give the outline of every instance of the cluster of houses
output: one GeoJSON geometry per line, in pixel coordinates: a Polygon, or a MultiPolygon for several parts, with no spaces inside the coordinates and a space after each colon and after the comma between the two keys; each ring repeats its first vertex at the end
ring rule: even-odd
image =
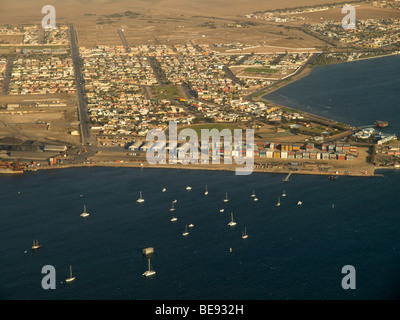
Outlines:
{"type": "Polygon", "coordinates": [[[72,59],[68,58],[62,58],[54,56],[48,56],[50,57],[32,58],[16,58],[13,62],[10,84],[9,94],[21,95],[22,94],[43,94],[66,93],[76,93],[74,74],[74,69],[72,59]]]}
{"type": "Polygon", "coordinates": [[[372,138],[375,140],[378,145],[381,145],[393,140],[397,140],[397,136],[393,134],[388,134],[380,132],[373,128],[365,128],[360,130],[359,130],[353,134],[354,139],[355,138],[364,140],[372,138]]]}
{"type": "Polygon", "coordinates": [[[317,12],[326,11],[332,8],[339,7],[336,5],[331,6],[321,6],[297,8],[271,11],[259,12],[254,13],[245,15],[245,17],[253,19],[262,20],[273,22],[281,22],[302,21],[308,19],[300,14],[317,12]]]}
{"type": "Polygon", "coordinates": [[[356,29],[344,29],[340,21],[328,20],[315,25],[305,24],[304,26],[309,29],[322,35],[330,38],[343,44],[347,44],[361,48],[377,48],[393,44],[400,40],[399,34],[400,28],[400,19],[389,18],[387,19],[357,19],[356,29]]]}
{"type": "Polygon", "coordinates": [[[88,102],[88,112],[93,123],[92,130],[97,136],[112,136],[111,141],[118,141],[117,136],[145,136],[149,130],[169,121],[175,121],[179,123],[186,123],[192,119],[192,115],[174,105],[168,100],[150,98],[143,87],[150,91],[150,86],[158,83],[149,59],[152,54],[166,54],[169,50],[162,46],[151,47],[145,46],[133,47],[130,51],[126,51],[124,47],[118,46],[99,46],[92,49],[81,48],[80,50],[83,61],[82,71],[85,83],[85,89],[88,102]]]}
{"type": "Polygon", "coordinates": [[[377,1],[374,1],[372,2],[372,6],[379,8],[385,8],[396,9],[400,10],[400,1],[398,0],[381,0],[377,1]]]}
{"type": "Polygon", "coordinates": [[[53,29],[42,29],[42,27],[38,25],[16,26],[12,26],[9,25],[0,27],[0,39],[2,35],[6,35],[8,40],[3,40],[3,44],[11,43],[17,45],[21,44],[26,45],[34,45],[47,44],[65,46],[63,45],[68,45],[69,41],[68,30],[68,26],[60,25],[53,29]]]}
{"type": "Polygon", "coordinates": [[[0,88],[1,90],[4,79],[5,73],[7,62],[6,58],[1,58],[0,56],[0,88]]]}

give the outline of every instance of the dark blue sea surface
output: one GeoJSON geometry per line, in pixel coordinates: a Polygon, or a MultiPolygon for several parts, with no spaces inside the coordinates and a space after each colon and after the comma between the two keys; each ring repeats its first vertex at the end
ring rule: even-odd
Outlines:
{"type": "Polygon", "coordinates": [[[232,172],[224,172],[170,169],[104,168],[77,168],[41,171],[17,176],[0,176],[0,235],[0,299],[288,299],[394,299],[400,297],[400,219],[397,201],[399,194],[399,171],[384,171],[384,177],[341,177],[333,181],[323,176],[292,175],[289,182],[282,182],[283,174],[254,174],[247,176],[237,176],[232,172]],[[44,275],[41,271],[46,264],[56,268],[56,290],[44,290],[40,284],[44,275]],[[356,290],[344,290],[341,285],[344,275],[341,271],[344,265],[353,265],[356,271],[356,290]],[[147,269],[147,260],[141,249],[152,246],[155,251],[150,259],[156,274],[148,279],[141,274],[147,269]],[[175,215],[179,221],[170,222],[172,215],[169,210],[173,199],[177,199],[175,215]],[[76,280],[66,284],[70,264],[76,280]],[[85,203],[90,214],[86,219],[79,217],[85,203]],[[37,239],[42,246],[37,251],[31,251],[32,242],[37,239]],[[194,223],[187,237],[182,236],[186,224],[194,223]],[[231,211],[237,224],[233,227],[228,226],[231,211]],[[145,200],[143,204],[136,203],[140,190],[145,200]],[[244,240],[241,236],[246,226],[249,237],[244,240]],[[254,202],[251,196],[253,189],[260,201],[254,202]],[[229,203],[223,203],[224,193],[228,191],[229,203]],[[207,184],[210,195],[203,195],[207,184]],[[275,206],[279,196],[282,206],[275,206]],[[284,189],[287,194],[286,198],[281,196],[284,189]],[[304,203],[297,207],[299,199],[304,203]]]}
{"type": "Polygon", "coordinates": [[[372,125],[378,120],[389,121],[389,127],[385,131],[400,135],[400,114],[399,110],[400,92],[400,55],[384,57],[319,67],[313,69],[309,75],[263,97],[268,100],[282,105],[318,115],[341,122],[345,122],[355,126],[365,126],[372,125]]]}

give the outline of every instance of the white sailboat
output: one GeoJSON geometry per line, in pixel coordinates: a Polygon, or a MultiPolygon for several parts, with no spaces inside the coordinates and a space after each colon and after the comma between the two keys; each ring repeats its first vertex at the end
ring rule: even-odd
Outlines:
{"type": "Polygon", "coordinates": [[[70,276],[64,281],[68,282],[72,282],[71,281],[75,280],[76,277],[72,276],[72,267],[70,264],[70,276]]]}
{"type": "Polygon", "coordinates": [[[38,240],[35,241],[34,239],[33,242],[32,250],[35,250],[39,248],[41,246],[38,244],[38,240]]]}
{"type": "Polygon", "coordinates": [[[302,201],[298,201],[297,205],[302,205],[302,201]]]}
{"type": "Polygon", "coordinates": [[[173,199],[173,203],[177,203],[179,201],[175,199],[174,201],[173,199]]]}
{"type": "Polygon", "coordinates": [[[150,257],[148,260],[148,270],[143,273],[143,275],[147,277],[147,276],[151,276],[155,274],[156,272],[153,270],[151,268],[150,257]]]}
{"type": "Polygon", "coordinates": [[[253,194],[252,192],[251,197],[254,197],[252,198],[256,197],[255,192],[253,189],[253,194]]]}
{"type": "Polygon", "coordinates": [[[285,189],[284,191],[283,189],[282,197],[285,197],[286,195],[285,189]]]}
{"type": "Polygon", "coordinates": [[[170,220],[172,221],[170,222],[174,222],[177,221],[177,218],[173,216],[170,220]]]}
{"type": "Polygon", "coordinates": [[[171,212],[175,211],[174,204],[174,203],[173,201],[170,209],[171,212]]]}
{"type": "Polygon", "coordinates": [[[80,216],[83,217],[88,217],[89,215],[89,214],[86,210],[86,205],[84,205],[84,210],[81,214],[80,216]]]}
{"type": "Polygon", "coordinates": [[[235,226],[236,224],[236,223],[233,218],[233,212],[231,212],[231,221],[227,224],[230,226],[235,226]]]}
{"type": "Polygon", "coordinates": [[[224,200],[222,201],[227,202],[229,201],[228,197],[228,193],[226,193],[226,196],[224,200]]]}
{"type": "Polygon", "coordinates": [[[206,189],[204,194],[207,195],[208,195],[208,189],[206,184],[206,189]]]}
{"type": "Polygon", "coordinates": [[[244,239],[248,238],[248,235],[246,231],[246,227],[245,226],[244,231],[242,234],[242,238],[244,239]]]}
{"type": "Polygon", "coordinates": [[[192,189],[189,185],[188,187],[187,185],[186,190],[191,190],[192,189]]]}
{"type": "Polygon", "coordinates": [[[187,224],[185,227],[185,232],[182,233],[183,236],[187,236],[189,233],[187,230],[187,224]]]}
{"type": "Polygon", "coordinates": [[[224,209],[223,208],[218,211],[221,213],[225,212],[224,211],[224,209]]]}
{"type": "Polygon", "coordinates": [[[189,228],[195,227],[193,226],[195,225],[191,223],[190,225],[189,223],[189,228]]]}
{"type": "Polygon", "coordinates": [[[166,192],[166,189],[165,186],[162,190],[162,192],[166,192]]]}
{"type": "Polygon", "coordinates": [[[278,203],[277,201],[276,206],[280,206],[280,198],[278,196],[278,203]]]}
{"type": "Polygon", "coordinates": [[[138,203],[143,203],[145,201],[143,197],[142,198],[142,193],[140,190],[140,196],[137,200],[138,203]]]}

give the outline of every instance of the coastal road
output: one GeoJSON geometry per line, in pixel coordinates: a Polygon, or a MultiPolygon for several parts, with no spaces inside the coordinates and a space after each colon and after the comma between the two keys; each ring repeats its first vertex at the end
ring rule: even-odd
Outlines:
{"type": "Polygon", "coordinates": [[[81,139],[82,145],[96,145],[96,139],[91,135],[91,131],[89,123],[90,122],[86,104],[84,86],[84,81],[81,68],[82,60],[80,56],[76,32],[72,24],[69,28],[70,45],[72,61],[73,61],[74,67],[75,80],[76,84],[78,101],[78,115],[80,123],[81,139]]]}

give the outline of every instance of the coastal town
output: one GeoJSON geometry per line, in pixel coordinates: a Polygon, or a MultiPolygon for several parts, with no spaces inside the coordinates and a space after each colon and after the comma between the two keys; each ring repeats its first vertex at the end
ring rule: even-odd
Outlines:
{"type": "MultiPolygon", "coordinates": [[[[0,84],[2,88],[0,119],[4,126],[0,132],[5,139],[1,149],[1,160],[9,164],[14,162],[31,169],[72,165],[122,165],[145,166],[146,150],[156,143],[147,141],[147,134],[155,129],[166,131],[172,120],[179,128],[212,129],[255,129],[255,139],[250,156],[255,158],[255,169],[275,169],[325,173],[353,171],[356,175],[374,173],[375,151],[397,157],[397,153],[373,146],[397,143],[396,134],[376,132],[376,128],[358,128],[296,110],[274,104],[262,99],[263,95],[284,85],[316,65],[334,62],[357,60],[371,55],[398,54],[400,20],[391,18],[379,19],[359,19],[356,31],[343,30],[337,20],[312,21],[308,14],[321,14],[340,7],[340,5],[298,8],[269,12],[260,12],[244,15],[246,20],[260,20],[272,23],[290,22],[289,28],[297,28],[332,45],[328,50],[322,48],[261,50],[263,46],[257,46],[257,50],[244,43],[199,42],[127,45],[124,29],[115,30],[115,37],[122,42],[117,45],[101,44],[90,46],[78,43],[79,57],[74,56],[74,32],[69,25],[59,25],[53,29],[43,29],[39,26],[0,26],[0,47],[6,53],[0,56],[0,84]],[[357,164],[360,169],[345,169],[349,162],[357,164]],[[14,134],[18,141],[6,140],[14,134]],[[97,143],[86,142],[89,136],[97,143]],[[29,143],[37,147],[26,148],[29,143]],[[43,153],[39,157],[33,150],[43,153]]],[[[216,152],[220,158],[236,156],[235,150],[220,148],[216,152]]],[[[393,167],[398,161],[394,158],[383,162],[393,167]]],[[[187,148],[187,142],[179,140],[178,149],[187,148]]],[[[162,148],[172,153],[167,142],[162,148]]]]}

